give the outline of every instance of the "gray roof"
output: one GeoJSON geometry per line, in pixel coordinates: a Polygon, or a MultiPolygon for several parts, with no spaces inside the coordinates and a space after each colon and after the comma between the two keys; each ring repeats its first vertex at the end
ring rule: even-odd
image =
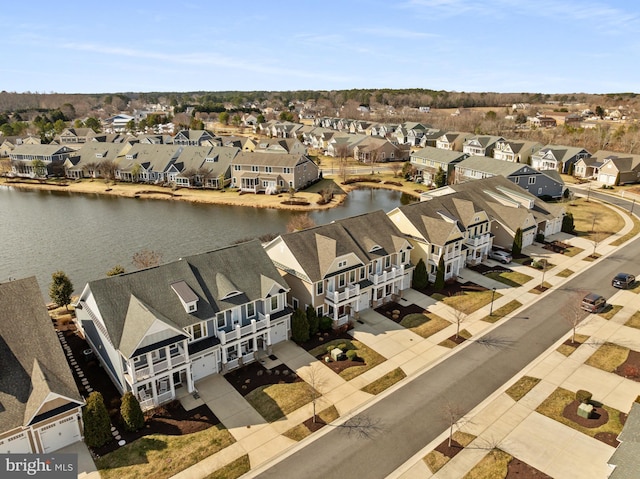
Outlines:
{"type": "Polygon", "coordinates": [[[128,331],[147,330],[152,321],[159,320],[180,330],[203,320],[213,318],[217,312],[226,310],[238,304],[265,298],[269,292],[268,288],[275,284],[281,289],[289,290],[259,242],[256,240],[180,259],[176,261],[147,269],[93,281],[88,284],[114,346],[126,355],[134,352],[141,338],[139,334],[124,334],[128,331]],[[197,310],[192,313],[187,313],[172,285],[181,281],[198,297],[197,310]],[[243,294],[233,297],[225,297],[231,292],[230,288],[243,294]]]}
{"type": "Polygon", "coordinates": [[[312,161],[302,154],[272,153],[260,152],[256,151],[254,152],[239,152],[232,162],[233,164],[242,165],[260,165],[286,167],[293,167],[300,163],[307,161],[312,161]]]}
{"type": "Polygon", "coordinates": [[[613,472],[609,477],[611,479],[637,479],[640,468],[640,404],[634,401],[622,431],[617,438],[621,443],[609,460],[608,463],[616,466],[613,472]]]}
{"type": "Polygon", "coordinates": [[[79,394],[59,341],[53,328],[39,287],[35,277],[32,277],[0,284],[0,365],[0,434],[17,427],[29,424],[50,392],[58,394],[81,406],[84,402],[79,394]]]}
{"type": "Polygon", "coordinates": [[[118,169],[122,171],[128,171],[132,169],[135,164],[139,164],[147,170],[152,170],[158,172],[164,172],[172,165],[179,152],[181,147],[178,145],[152,144],[147,144],[137,143],[132,146],[130,150],[126,153],[126,156],[121,158],[118,163],[118,169]],[[131,155],[132,159],[125,158],[131,155]]]}
{"type": "Polygon", "coordinates": [[[74,169],[78,169],[93,163],[96,164],[106,161],[113,161],[115,162],[126,146],[126,145],[119,143],[95,142],[89,142],[84,144],[81,148],[76,151],[70,159],[73,160],[74,165],[74,169]]]}
{"type": "Polygon", "coordinates": [[[434,162],[446,164],[457,162],[468,157],[468,154],[460,152],[441,149],[433,147],[426,147],[412,153],[411,158],[418,158],[422,159],[433,160],[434,162]]]}
{"type": "Polygon", "coordinates": [[[528,174],[535,174],[539,172],[528,166],[518,163],[500,160],[494,158],[483,156],[471,156],[456,164],[456,169],[460,169],[464,168],[506,177],[523,173],[528,174]],[[526,173],[522,170],[526,169],[526,173]]]}
{"type": "Polygon", "coordinates": [[[281,239],[287,246],[300,265],[307,277],[313,282],[319,281],[326,275],[331,264],[338,257],[349,254],[355,254],[364,265],[379,257],[389,255],[400,250],[407,241],[405,237],[383,211],[374,212],[348,218],[325,225],[281,235],[281,239]]]}
{"type": "Polygon", "coordinates": [[[477,141],[481,146],[485,148],[496,143],[497,141],[504,140],[504,138],[500,136],[482,135],[476,135],[466,139],[464,143],[466,145],[473,141],[477,141]]]}
{"type": "Polygon", "coordinates": [[[541,157],[548,153],[552,154],[554,158],[558,161],[563,163],[568,160],[585,151],[589,156],[590,154],[586,149],[578,147],[573,147],[561,145],[557,145],[549,144],[538,150],[533,156],[537,157],[541,157]]]}

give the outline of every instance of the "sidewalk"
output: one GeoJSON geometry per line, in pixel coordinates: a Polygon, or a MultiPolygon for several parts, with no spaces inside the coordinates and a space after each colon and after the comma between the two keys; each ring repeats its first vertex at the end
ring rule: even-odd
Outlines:
{"type": "MultiPolygon", "coordinates": [[[[459,350],[464,344],[451,350],[438,344],[456,332],[455,323],[425,339],[371,309],[363,312],[351,335],[386,358],[384,362],[348,382],[290,341],[275,345],[273,353],[293,371],[308,382],[315,382],[321,395],[317,411],[334,404],[341,417],[379,398],[360,390],[397,367],[410,377],[420,373],[459,350]]],[[[618,402],[613,397],[620,397],[628,410],[627,398],[640,394],[632,388],[602,382],[597,374],[584,372],[575,359],[587,353],[577,352],[566,360],[564,377],[556,367],[560,361],[554,347],[546,356],[530,366],[545,379],[517,404],[500,391],[477,409],[478,429],[473,433],[482,438],[500,439],[502,447],[534,467],[541,461],[526,455],[528,441],[535,440],[534,432],[548,434],[551,442],[557,439],[560,452],[570,444],[576,444],[572,453],[578,463],[590,465],[611,453],[613,449],[596,440],[586,441],[581,437],[563,432],[533,411],[559,381],[588,382],[595,397],[614,407],[618,402]],[[608,390],[591,385],[593,381],[611,386],[608,390]],[[584,450],[588,451],[587,457],[579,454],[584,450]],[[492,400],[497,402],[485,408],[492,400]]],[[[290,452],[297,443],[281,434],[312,416],[312,405],[308,404],[275,423],[268,424],[222,376],[215,375],[198,382],[196,386],[202,398],[236,440],[235,444],[174,476],[181,479],[195,479],[202,478],[244,454],[249,454],[252,469],[284,453],[290,452]]],[[[578,255],[569,257],[554,253],[535,245],[525,248],[525,252],[537,259],[544,258],[554,266],[543,272],[526,266],[511,264],[510,268],[533,278],[518,288],[512,288],[469,270],[464,270],[463,279],[497,291],[502,295],[488,305],[468,315],[462,327],[476,336],[517,315],[517,311],[493,324],[480,320],[493,311],[516,299],[525,307],[538,299],[539,295],[528,292],[545,281],[556,288],[567,279],[556,275],[567,268],[577,274],[594,264],[583,259],[593,252],[593,244],[586,240],[561,233],[552,237],[583,249],[578,255]]],[[[467,448],[433,477],[462,477],[487,451],[467,448]]],[[[452,308],[411,289],[404,292],[403,303],[418,305],[450,321],[454,321],[452,308]]],[[[420,457],[399,469],[397,477],[407,478],[433,476],[420,457]]],[[[598,245],[598,253],[604,256],[615,249],[608,244],[633,229],[633,222],[628,217],[622,230],[598,245]]],[[[606,322],[599,328],[598,335],[617,335],[619,328],[630,329],[616,322],[606,322]]],[[[559,474],[564,461],[550,461],[540,466],[554,471],[553,477],[567,477],[566,472],[559,474]]],[[[629,308],[623,308],[616,317],[630,314],[638,298],[622,298],[629,301],[629,308]]],[[[425,447],[425,454],[442,440],[425,447]]],[[[556,455],[558,459],[567,457],[570,451],[556,455]]],[[[638,346],[640,350],[640,332],[636,331],[638,346]]],[[[596,477],[591,475],[578,473],[578,477],[596,477]]],[[[302,442],[313,441],[314,434],[302,442]]]]}

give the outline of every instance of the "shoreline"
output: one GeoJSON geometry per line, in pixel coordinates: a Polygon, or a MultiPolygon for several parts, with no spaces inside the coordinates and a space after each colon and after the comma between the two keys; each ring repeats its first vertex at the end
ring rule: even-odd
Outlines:
{"type": "MultiPolygon", "coordinates": [[[[203,204],[275,209],[303,212],[326,210],[339,206],[345,201],[350,191],[361,188],[371,188],[390,189],[418,197],[417,193],[392,185],[376,183],[355,183],[347,185],[336,184],[338,191],[334,193],[333,198],[329,203],[321,205],[316,202],[322,197],[318,192],[300,191],[294,194],[295,200],[310,203],[306,205],[293,205],[283,204],[288,198],[288,193],[283,193],[276,195],[270,195],[247,193],[241,195],[238,191],[179,188],[174,191],[168,188],[154,185],[125,183],[114,183],[94,179],[74,180],[57,183],[52,181],[40,183],[23,180],[12,181],[3,177],[0,181],[0,186],[5,186],[19,190],[61,191],[78,194],[112,196],[124,198],[182,201],[189,202],[193,204],[203,204]]],[[[331,176],[324,179],[332,180],[331,176]]]]}

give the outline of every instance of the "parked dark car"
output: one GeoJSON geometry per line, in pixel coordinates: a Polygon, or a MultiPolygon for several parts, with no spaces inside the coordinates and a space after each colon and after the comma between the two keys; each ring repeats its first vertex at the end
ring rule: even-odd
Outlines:
{"type": "Polygon", "coordinates": [[[591,313],[598,313],[605,309],[607,305],[606,301],[604,297],[595,293],[588,293],[583,299],[581,303],[581,308],[591,313]]]}
{"type": "Polygon", "coordinates": [[[618,288],[622,289],[626,289],[630,287],[634,284],[635,280],[635,276],[631,274],[625,273],[618,273],[612,280],[612,286],[618,288]]]}

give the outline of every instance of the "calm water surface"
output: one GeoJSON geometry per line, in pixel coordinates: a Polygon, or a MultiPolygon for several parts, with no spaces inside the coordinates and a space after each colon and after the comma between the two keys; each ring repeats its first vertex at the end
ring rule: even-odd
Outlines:
{"type": "MultiPolygon", "coordinates": [[[[286,225],[294,213],[282,210],[195,204],[177,201],[150,200],[27,190],[1,186],[0,194],[0,282],[35,275],[45,296],[54,271],[63,270],[73,282],[76,292],[80,291],[88,281],[103,277],[114,265],[120,264],[128,271],[135,269],[130,260],[135,252],[147,249],[161,253],[163,262],[225,246],[238,241],[271,233],[278,234],[286,231],[286,225]]],[[[401,203],[401,193],[379,189],[362,189],[351,192],[343,206],[310,214],[316,224],[324,224],[338,219],[381,209],[387,212],[401,203]]]]}

